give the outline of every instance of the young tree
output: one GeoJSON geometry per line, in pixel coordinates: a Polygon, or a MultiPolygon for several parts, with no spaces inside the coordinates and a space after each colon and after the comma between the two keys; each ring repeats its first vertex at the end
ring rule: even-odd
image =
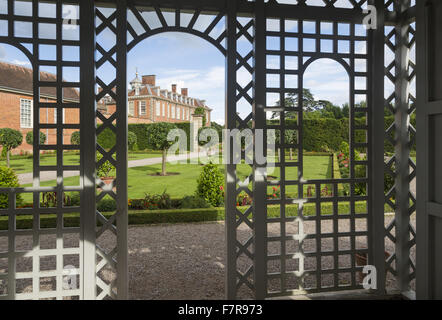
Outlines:
{"type": "Polygon", "coordinates": [[[0,131],[0,144],[6,152],[7,158],[7,166],[9,169],[10,165],[10,152],[11,150],[16,148],[21,145],[23,141],[23,137],[20,131],[8,128],[1,128],[0,131]]]}
{"type": "MultiPolygon", "coordinates": [[[[26,135],[26,140],[27,144],[31,145],[32,147],[33,143],[33,131],[29,131],[26,135]]],[[[41,145],[45,143],[46,141],[46,135],[42,132],[40,130],[39,135],[39,144],[41,145]]]]}
{"type": "Polygon", "coordinates": [[[164,176],[166,175],[166,161],[167,151],[169,147],[173,145],[174,141],[168,141],[167,137],[170,131],[177,128],[175,124],[170,123],[160,122],[152,124],[147,127],[147,139],[149,148],[155,150],[162,150],[162,171],[161,175],[164,176]]]}

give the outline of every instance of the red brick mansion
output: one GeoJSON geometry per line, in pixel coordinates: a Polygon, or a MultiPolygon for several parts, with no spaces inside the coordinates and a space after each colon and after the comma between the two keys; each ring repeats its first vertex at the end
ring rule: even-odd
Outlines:
{"type": "MultiPolygon", "coordinates": [[[[25,137],[28,132],[33,130],[34,120],[33,115],[34,111],[33,92],[33,73],[32,69],[17,65],[4,62],[0,62],[0,128],[10,128],[18,130],[23,134],[23,143],[17,148],[11,151],[15,154],[23,152],[32,152],[33,147],[26,143],[25,137]]],[[[53,124],[57,123],[57,113],[55,108],[40,108],[40,112],[39,116],[41,124],[53,124]]],[[[79,124],[79,113],[77,109],[63,109],[63,124],[79,124]]],[[[56,87],[42,87],[40,90],[40,96],[41,102],[56,102],[56,87]]],[[[73,88],[63,88],[63,102],[79,102],[79,94],[77,90],[73,88]]],[[[42,131],[47,136],[46,144],[56,144],[57,138],[56,129],[42,129],[42,131]]],[[[56,75],[45,72],[40,72],[40,81],[56,82],[56,75]]],[[[70,139],[73,129],[63,129],[63,144],[70,144],[70,139]]]]}
{"type": "MultiPolygon", "coordinates": [[[[177,90],[177,85],[172,84],[171,90],[163,89],[156,85],[156,75],[145,75],[140,78],[136,72],[136,77],[130,83],[131,87],[128,92],[128,107],[129,123],[177,122],[187,122],[191,121],[196,108],[202,107],[205,111],[206,121],[206,125],[210,125],[211,113],[212,109],[207,106],[204,101],[196,98],[188,97],[188,88],[182,88],[180,94],[177,90]]],[[[97,106],[103,113],[112,114],[115,110],[116,106],[114,101],[109,97],[104,97],[97,106]]]]}

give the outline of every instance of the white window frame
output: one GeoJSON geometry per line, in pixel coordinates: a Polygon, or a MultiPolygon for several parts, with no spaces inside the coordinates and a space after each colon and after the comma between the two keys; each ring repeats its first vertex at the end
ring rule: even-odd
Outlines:
{"type": "Polygon", "coordinates": [[[176,114],[176,119],[180,119],[180,110],[181,112],[180,107],[177,107],[176,111],[177,109],[176,114]]]}
{"type": "Polygon", "coordinates": [[[129,101],[128,104],[128,115],[130,116],[134,116],[135,114],[135,105],[134,101],[129,101]]]}
{"type": "Polygon", "coordinates": [[[156,116],[161,116],[161,107],[159,101],[155,100],[156,116]]]}
{"type": "Polygon", "coordinates": [[[161,103],[162,111],[162,116],[165,117],[166,116],[165,103],[161,103]]]}
{"type": "Polygon", "coordinates": [[[143,116],[147,114],[147,106],[146,101],[142,100],[144,101],[140,101],[139,106],[139,115],[142,116],[143,116]],[[143,110],[144,107],[144,112],[143,110]]]}
{"type": "Polygon", "coordinates": [[[175,106],[172,106],[171,117],[173,119],[175,119],[176,115],[176,110],[175,106]]]}
{"type": "Polygon", "coordinates": [[[29,99],[25,99],[21,98],[20,101],[20,127],[23,128],[33,128],[33,100],[29,99]],[[29,120],[29,124],[25,124],[23,120],[23,110],[22,110],[24,102],[25,103],[29,103],[30,110],[29,115],[30,119],[29,120]]]}
{"type": "MultiPolygon", "coordinates": [[[[56,111],[59,109],[55,108],[54,109],[54,124],[57,124],[57,116],[58,112],[56,111]]],[[[62,121],[64,125],[65,123],[65,110],[63,107],[62,116],[62,121]]]]}

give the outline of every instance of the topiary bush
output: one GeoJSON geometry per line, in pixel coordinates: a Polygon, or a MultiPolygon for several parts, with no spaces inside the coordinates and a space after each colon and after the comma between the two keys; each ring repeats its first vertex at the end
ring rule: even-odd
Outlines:
{"type": "Polygon", "coordinates": [[[80,145],[80,132],[78,131],[74,131],[76,132],[73,132],[71,136],[71,140],[70,140],[72,145],[80,145]]]}
{"type": "Polygon", "coordinates": [[[102,198],[97,204],[97,210],[101,212],[111,212],[116,211],[117,207],[116,202],[114,199],[108,198],[102,198]]]}
{"type": "MultiPolygon", "coordinates": [[[[26,140],[27,144],[32,145],[33,145],[33,131],[29,131],[26,135],[26,140]]],[[[42,145],[45,143],[47,138],[45,134],[44,133],[40,131],[39,134],[39,144],[42,145]]]]}
{"type": "MultiPolygon", "coordinates": [[[[20,187],[19,181],[17,176],[13,170],[9,168],[1,166],[0,167],[0,188],[11,188],[20,187]]],[[[0,209],[4,209],[8,208],[8,203],[9,199],[7,194],[0,193],[0,209]]],[[[23,204],[23,200],[20,194],[17,194],[16,199],[16,206],[18,207],[22,205],[23,204]]]]}
{"type": "Polygon", "coordinates": [[[23,136],[21,132],[17,130],[9,128],[1,128],[0,131],[0,144],[3,148],[3,152],[6,152],[7,162],[7,167],[10,167],[10,152],[11,150],[16,148],[22,144],[23,140],[23,136]]]}
{"type": "Polygon", "coordinates": [[[136,149],[137,143],[137,138],[136,134],[130,131],[128,133],[128,146],[129,150],[134,151],[136,149]]]}
{"type": "Polygon", "coordinates": [[[223,187],[224,181],[224,177],[221,171],[217,165],[211,163],[204,166],[202,171],[197,181],[198,184],[197,189],[197,195],[205,200],[213,206],[217,207],[223,205],[224,201],[224,191],[223,187]]]}

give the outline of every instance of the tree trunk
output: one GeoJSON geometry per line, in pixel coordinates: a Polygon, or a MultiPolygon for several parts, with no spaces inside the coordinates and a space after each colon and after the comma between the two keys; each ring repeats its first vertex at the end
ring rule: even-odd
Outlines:
{"type": "Polygon", "coordinates": [[[164,149],[162,153],[162,171],[161,175],[164,176],[166,175],[166,163],[167,151],[164,149]]]}
{"type": "Polygon", "coordinates": [[[10,168],[10,151],[8,150],[6,154],[7,158],[7,167],[10,168]]]}

